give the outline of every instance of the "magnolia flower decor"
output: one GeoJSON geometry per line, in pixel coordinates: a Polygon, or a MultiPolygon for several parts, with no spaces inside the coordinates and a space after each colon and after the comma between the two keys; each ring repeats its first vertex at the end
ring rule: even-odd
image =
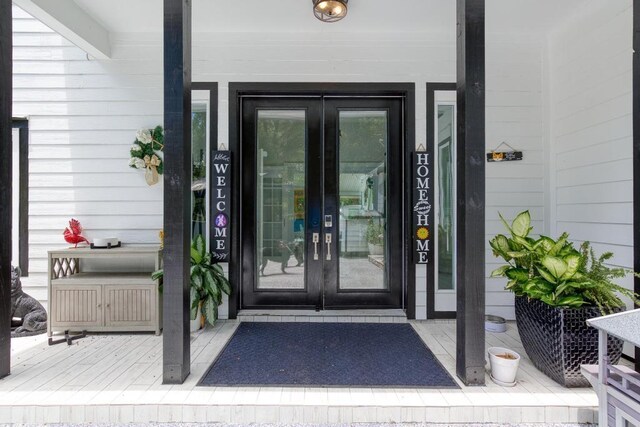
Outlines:
{"type": "Polygon", "coordinates": [[[159,182],[159,175],[163,175],[163,165],[162,154],[164,146],[163,143],[163,129],[160,125],[152,129],[142,129],[137,132],[135,141],[130,148],[130,153],[131,157],[129,162],[129,166],[136,169],[145,169],[145,179],[148,185],[153,185],[159,182]]]}

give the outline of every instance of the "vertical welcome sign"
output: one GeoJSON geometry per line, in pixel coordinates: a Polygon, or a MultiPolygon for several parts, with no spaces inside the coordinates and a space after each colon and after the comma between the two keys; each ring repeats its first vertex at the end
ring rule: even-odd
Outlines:
{"type": "Polygon", "coordinates": [[[211,169],[212,177],[212,191],[211,195],[213,208],[211,217],[213,230],[212,237],[210,244],[213,259],[219,262],[228,262],[230,255],[230,234],[229,227],[230,209],[231,205],[230,196],[231,155],[229,151],[213,151],[212,156],[212,165],[211,169]]]}
{"type": "Polygon", "coordinates": [[[432,225],[434,220],[432,206],[433,196],[431,168],[431,153],[425,152],[414,152],[413,157],[413,208],[412,208],[414,240],[414,262],[417,264],[433,264],[432,239],[433,234],[432,225]]]}

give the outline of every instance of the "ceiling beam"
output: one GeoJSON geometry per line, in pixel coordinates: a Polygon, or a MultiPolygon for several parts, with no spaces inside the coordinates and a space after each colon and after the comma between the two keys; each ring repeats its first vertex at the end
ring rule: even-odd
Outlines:
{"type": "Polygon", "coordinates": [[[34,17],[61,35],[96,59],[109,59],[111,55],[111,49],[108,31],[90,15],[83,10],[72,0],[14,0],[15,4],[34,17]]]}

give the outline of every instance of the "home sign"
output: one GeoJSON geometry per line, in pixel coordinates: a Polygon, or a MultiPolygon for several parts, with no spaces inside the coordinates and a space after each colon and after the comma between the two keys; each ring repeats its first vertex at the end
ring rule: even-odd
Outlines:
{"type": "Polygon", "coordinates": [[[432,203],[433,197],[431,167],[431,154],[427,152],[415,152],[413,158],[413,201],[412,214],[413,220],[414,260],[416,264],[433,264],[433,255],[431,249],[433,214],[432,203]]]}

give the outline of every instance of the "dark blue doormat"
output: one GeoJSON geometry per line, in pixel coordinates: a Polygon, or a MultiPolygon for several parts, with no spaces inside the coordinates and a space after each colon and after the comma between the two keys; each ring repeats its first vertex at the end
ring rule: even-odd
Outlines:
{"type": "Polygon", "coordinates": [[[361,323],[263,323],[243,322],[201,380],[199,386],[320,386],[413,387],[426,388],[458,388],[455,382],[409,324],[361,323]]]}

